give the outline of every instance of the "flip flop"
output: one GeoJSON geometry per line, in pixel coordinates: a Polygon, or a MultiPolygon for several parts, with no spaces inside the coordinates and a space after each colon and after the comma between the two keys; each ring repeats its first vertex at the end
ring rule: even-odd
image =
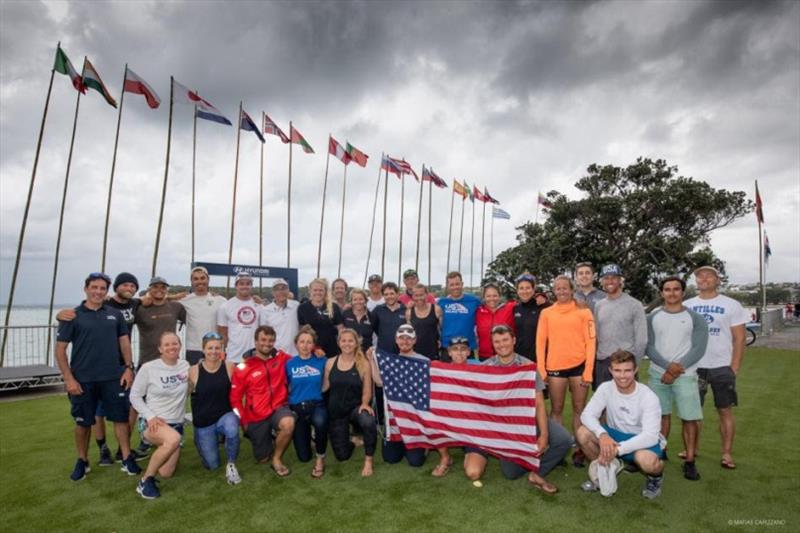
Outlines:
{"type": "Polygon", "coordinates": [[[277,466],[275,464],[271,464],[270,467],[276,474],[277,476],[282,478],[290,475],[291,471],[287,466],[281,464],[277,466]]]}
{"type": "Polygon", "coordinates": [[[325,470],[325,466],[319,467],[315,465],[311,473],[311,477],[316,479],[320,479],[324,476],[325,470]]]}
{"type": "Polygon", "coordinates": [[[720,462],[721,467],[725,469],[732,470],[736,469],[736,465],[733,461],[732,459],[722,458],[720,462]]]}
{"type": "Polygon", "coordinates": [[[539,490],[546,494],[551,495],[558,493],[558,488],[554,485],[543,479],[541,482],[531,480],[528,476],[528,483],[538,490],[539,490]]]}
{"type": "Polygon", "coordinates": [[[441,464],[437,464],[435,468],[433,469],[432,474],[433,477],[444,477],[448,473],[450,469],[450,465],[441,464]]]}

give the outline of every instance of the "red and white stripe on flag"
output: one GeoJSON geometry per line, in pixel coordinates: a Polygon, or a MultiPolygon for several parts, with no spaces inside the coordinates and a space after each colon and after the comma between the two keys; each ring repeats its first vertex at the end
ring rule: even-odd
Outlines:
{"type": "Polygon", "coordinates": [[[146,81],[129,68],[125,72],[124,91],[142,95],[144,96],[149,107],[154,109],[159,107],[161,101],[158,95],[146,81]]]}

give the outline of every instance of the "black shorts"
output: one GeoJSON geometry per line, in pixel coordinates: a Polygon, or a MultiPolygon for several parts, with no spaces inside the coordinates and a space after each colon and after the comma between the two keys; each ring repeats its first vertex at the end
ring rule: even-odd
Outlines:
{"type": "Polygon", "coordinates": [[[547,373],[548,377],[564,378],[577,377],[582,376],[585,368],[585,363],[578,365],[578,366],[566,369],[556,370],[548,370],[547,373]]]}
{"type": "Polygon", "coordinates": [[[602,383],[613,380],[610,371],[610,358],[600,360],[595,360],[593,376],[592,390],[595,392],[602,383]]]}
{"type": "Polygon", "coordinates": [[[77,425],[84,427],[91,427],[95,422],[95,415],[100,401],[102,401],[105,417],[111,422],[128,422],[129,405],[126,392],[118,379],[104,381],[92,382],[80,382],[83,392],[79,395],[68,395],[71,405],[71,414],[77,425]]]}
{"type": "Polygon", "coordinates": [[[707,369],[697,369],[699,394],[702,406],[709,384],[713,392],[715,407],[721,409],[738,405],[738,398],[735,386],[736,382],[736,376],[730,366],[707,369]]]}
{"type": "Polygon", "coordinates": [[[262,461],[268,458],[272,452],[274,447],[273,438],[273,434],[277,433],[280,421],[286,417],[296,418],[294,414],[287,406],[282,406],[275,411],[268,417],[263,420],[248,424],[244,431],[245,436],[251,441],[253,449],[254,456],[257,461],[262,461]]]}
{"type": "Polygon", "coordinates": [[[462,451],[466,454],[469,453],[473,453],[478,454],[487,459],[489,458],[489,454],[480,448],[468,446],[464,446],[462,451]]]}

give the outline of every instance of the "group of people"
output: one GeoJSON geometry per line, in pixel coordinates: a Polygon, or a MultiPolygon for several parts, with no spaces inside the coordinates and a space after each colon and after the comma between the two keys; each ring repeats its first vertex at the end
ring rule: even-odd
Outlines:
{"type": "MultiPolygon", "coordinates": [[[[672,275],[659,282],[663,305],[647,316],[641,303],[623,291],[624,274],[616,264],[604,265],[597,276],[590,263],[578,263],[573,276],[558,276],[552,281],[553,302],[532,274],[524,273],[515,280],[516,299],[504,301],[500,286],[490,283],[482,288],[482,298],[465,292],[460,272],[447,274],[445,296],[436,299],[412,269],[403,273],[404,289],[375,275],[369,276],[368,291],[349,287],[344,279],[311,281],[307,301],[295,301],[285,280],[274,280],[270,304],[253,295],[253,278],[245,272],[236,275],[235,296],[228,300],[209,291],[209,273],[201,266],[190,271],[191,294],[168,295],[167,280],[154,276],[145,295],[137,299],[138,280],[129,273],[120,273],[113,282],[102,273],[91,273],[85,280],[85,300],[79,307],[60,311],[56,356],[71,403],[78,459],[70,478],[79,482],[90,470],[88,452],[93,426],[102,466],[114,464],[105,436],[105,420],[112,422],[119,447],[116,458],[127,475],[142,475],[136,490],[146,499],[160,496],[157,480],[174,474],[183,444],[183,425],[190,415],[195,445],[205,469],[221,467],[220,444],[224,449],[228,484],[242,482],[236,465],[242,434],[251,444],[255,461],[267,464],[279,478],[291,475],[283,457],[291,442],[299,463],[313,462],[311,477],[324,477],[328,442],[337,461],[349,460],[358,445],[364,448],[363,476],[372,476],[380,429],[388,417],[375,350],[458,365],[514,366],[535,364],[538,470],[530,471],[500,456],[501,473],[510,480],[526,474],[532,486],[549,494],[559,490],[545,478],[573,449],[572,462],[576,468],[591,462],[584,490],[613,494],[619,469],[639,470],[647,476],[642,495],[653,499],[660,494],[673,403],[682,422],[684,478],[699,480],[696,463],[704,397],[710,385],[719,416],[722,441],[721,467],[735,469],[733,457],[735,382],[743,356],[746,313],[736,301],[717,293],[721,275],[712,267],[701,267],[694,273],[699,295],[684,302],[685,280],[672,275]],[[139,329],[139,351],[135,375],[129,332],[134,325],[139,329]],[[646,355],[650,360],[648,386],[638,382],[637,368],[646,355]],[[572,403],[571,433],[563,422],[567,392],[572,403]],[[133,450],[129,442],[138,425],[141,443],[133,450]],[[185,325],[185,358],[176,328],[185,325]],[[145,471],[136,462],[151,455],[145,471]],[[186,397],[191,396],[191,415],[185,413],[186,397]]],[[[421,467],[430,453],[392,440],[383,432],[382,461],[421,467]]],[[[482,448],[468,445],[463,448],[465,476],[478,483],[491,457],[482,448]]],[[[451,451],[442,447],[432,476],[443,477],[452,467],[451,451]]]]}

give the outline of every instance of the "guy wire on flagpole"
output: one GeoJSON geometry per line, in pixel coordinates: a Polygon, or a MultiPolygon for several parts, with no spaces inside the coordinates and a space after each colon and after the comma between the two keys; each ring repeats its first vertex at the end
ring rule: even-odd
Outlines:
{"type": "Polygon", "coordinates": [[[343,240],[345,209],[346,190],[347,180],[347,172],[348,164],[344,164],[343,186],[342,189],[342,207],[340,229],[339,256],[338,261],[337,278],[341,276],[342,252],[343,240]]]}
{"type": "Polygon", "coordinates": [[[479,285],[483,285],[482,284],[484,277],[484,261],[485,239],[485,216],[487,200],[485,198],[483,202],[482,219],[481,247],[481,256],[479,285]]]}
{"type": "Polygon", "coordinates": [[[453,185],[451,193],[451,199],[450,220],[448,234],[447,260],[446,265],[446,275],[450,272],[451,245],[452,237],[452,227],[454,206],[455,190],[455,180],[453,180],[453,185]]]}
{"type": "Polygon", "coordinates": [[[170,104],[168,120],[168,131],[165,168],[159,216],[151,271],[151,277],[155,276],[161,233],[167,188],[171,142],[171,134],[173,113],[174,97],[174,80],[172,76],[170,78],[170,104]]]}
{"type": "MultiPolygon", "coordinates": [[[[4,321],[5,327],[2,340],[2,348],[0,348],[0,368],[4,364],[8,333],[8,329],[19,268],[25,233],[31,203],[38,163],[49,104],[53,83],[55,71],[55,64],[52,69],[40,128],[27,197],[21,225],[16,256],[14,266],[4,321]]],[[[57,51],[60,47],[60,40],[57,46],[57,51]]]]}
{"type": "MultiPolygon", "coordinates": [[[[237,120],[236,131],[236,141],[235,164],[232,198],[231,217],[231,227],[229,245],[228,263],[232,265],[232,255],[234,239],[235,216],[236,208],[236,199],[238,180],[239,152],[240,144],[240,138],[242,118],[242,101],[240,101],[239,111],[237,120]]],[[[230,288],[230,276],[227,276],[226,295],[230,288]]]]}
{"type": "Polygon", "coordinates": [[[329,166],[330,156],[330,151],[331,135],[329,132],[329,144],[327,152],[326,161],[323,190],[321,209],[320,228],[318,246],[317,266],[315,278],[320,278],[321,255],[323,231],[325,207],[326,196],[329,166]]]}
{"type": "Polygon", "coordinates": [[[432,282],[431,276],[432,264],[431,232],[432,228],[431,224],[432,204],[432,190],[433,180],[429,180],[429,201],[428,224],[428,271],[427,282],[429,286],[432,282]]]}
{"type": "Polygon", "coordinates": [[[291,250],[291,199],[292,177],[292,145],[294,144],[292,139],[293,129],[292,123],[290,120],[290,133],[289,152],[288,175],[287,204],[287,269],[291,264],[290,258],[291,250]]]}
{"type": "MultiPolygon", "coordinates": [[[[263,266],[263,215],[264,193],[264,142],[261,143],[260,160],[260,177],[259,200],[259,266],[263,266]]],[[[263,299],[263,277],[259,276],[259,294],[263,299]]],[[[265,119],[265,112],[262,111],[261,129],[263,130],[263,126],[265,119]]]]}
{"type": "Polygon", "coordinates": [[[460,273],[461,271],[462,248],[463,242],[464,217],[465,209],[465,201],[466,199],[463,195],[462,198],[461,223],[459,242],[458,270],[460,273]]]}
{"type": "Polygon", "coordinates": [[[474,195],[471,199],[472,209],[471,235],[470,252],[470,288],[474,287],[474,247],[475,225],[475,200],[474,195]]]}
{"type": "MultiPolygon", "coordinates": [[[[419,270],[420,242],[421,229],[422,209],[424,179],[420,178],[419,199],[418,214],[417,235],[416,246],[415,269],[418,273],[419,270]]],[[[423,166],[423,177],[424,175],[424,164],[423,166]]]]}
{"type": "Polygon", "coordinates": [[[197,108],[196,104],[193,108],[193,132],[192,155],[192,182],[191,213],[191,262],[194,263],[195,259],[195,254],[196,232],[195,234],[196,213],[195,209],[196,201],[196,143],[197,121],[197,108]]]}
{"type": "Polygon", "coordinates": [[[110,176],[107,199],[101,259],[101,271],[105,273],[107,247],[110,217],[110,212],[116,160],[122,112],[124,103],[125,85],[128,67],[126,62],[124,70],[123,80],[118,113],[118,119],[116,129],[110,176]]]}
{"type": "Polygon", "coordinates": [[[401,171],[400,173],[401,187],[400,221],[399,236],[399,244],[398,267],[398,284],[402,286],[402,263],[403,241],[404,206],[404,185],[405,181],[404,179],[405,173],[401,171]]]}
{"type": "MultiPolygon", "coordinates": [[[[75,112],[66,170],[60,210],[55,252],[53,272],[49,305],[48,310],[48,324],[52,322],[52,318],[54,303],[54,297],[57,279],[59,257],[64,215],[68,188],[70,171],[74,145],[81,92],[79,90],[76,100],[75,112]]],[[[50,365],[50,354],[52,343],[52,334],[53,328],[48,328],[46,355],[46,364],[50,365]]],[[[85,72],[86,58],[85,58],[81,76],[82,80],[85,72]]]]}
{"type": "Polygon", "coordinates": [[[388,215],[387,211],[388,197],[388,165],[387,163],[385,172],[384,193],[383,220],[383,243],[382,247],[381,270],[381,277],[385,280],[385,264],[386,242],[387,221],[388,215]]]}
{"type": "MultiPolygon", "coordinates": [[[[376,215],[378,197],[381,178],[381,167],[379,163],[378,178],[376,184],[375,195],[373,205],[372,223],[371,224],[370,235],[364,280],[361,288],[365,288],[369,274],[369,267],[371,255],[376,215]]],[[[382,153],[381,162],[383,159],[384,153],[382,153]]]]}

